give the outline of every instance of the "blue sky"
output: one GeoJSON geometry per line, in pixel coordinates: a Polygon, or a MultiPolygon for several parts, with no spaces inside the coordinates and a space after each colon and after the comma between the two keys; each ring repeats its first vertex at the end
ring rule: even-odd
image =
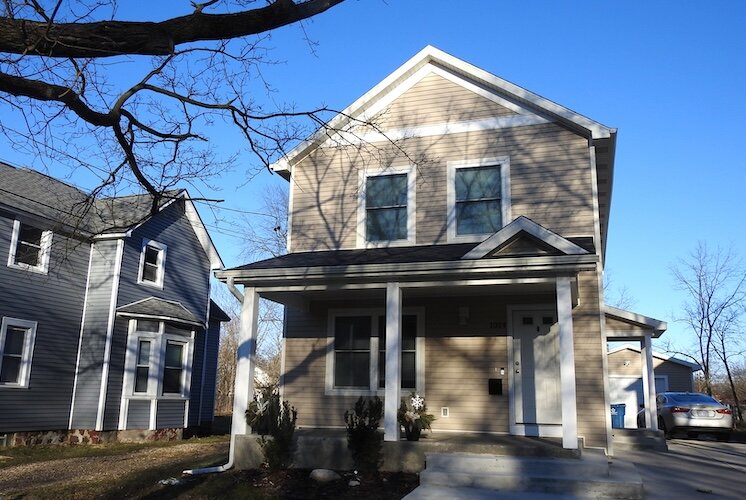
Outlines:
{"type": "MultiPolygon", "coordinates": [[[[294,102],[301,108],[323,104],[342,109],[428,44],[432,45],[619,131],[607,258],[615,287],[628,287],[637,311],[669,322],[669,331],[664,337],[684,346],[688,339],[684,326],[673,321],[682,298],[673,288],[669,265],[688,254],[700,240],[712,245],[733,246],[742,256],[746,254],[746,226],[741,195],[746,179],[741,120],[746,113],[746,2],[636,1],[514,1],[367,0],[347,2],[299,27],[293,26],[276,31],[268,42],[272,57],[286,63],[265,68],[264,76],[278,89],[274,98],[294,102]],[[304,40],[306,36],[319,43],[312,52],[304,40]]],[[[247,184],[241,171],[222,177],[218,194],[229,207],[256,210],[265,184],[283,182],[277,177],[264,172],[247,184]]],[[[214,231],[215,240],[228,266],[242,264],[238,239],[214,231]]],[[[35,161],[0,146],[0,157],[20,165],[32,165],[35,161]]],[[[227,140],[224,147],[236,147],[227,140]]]]}

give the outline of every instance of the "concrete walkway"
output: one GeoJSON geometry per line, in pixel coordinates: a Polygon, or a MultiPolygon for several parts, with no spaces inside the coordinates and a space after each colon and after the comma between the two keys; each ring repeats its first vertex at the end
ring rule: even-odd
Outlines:
{"type": "Polygon", "coordinates": [[[746,443],[723,443],[701,439],[673,439],[668,442],[669,452],[645,451],[626,451],[618,453],[621,459],[634,463],[643,480],[645,494],[645,498],[654,500],[675,498],[688,499],[743,499],[746,495],[746,443]]]}
{"type": "MultiPolygon", "coordinates": [[[[665,452],[644,450],[619,452],[616,458],[634,464],[642,479],[644,487],[644,498],[652,500],[673,499],[746,499],[746,443],[722,443],[704,439],[675,439],[668,442],[669,450],[665,452]]],[[[491,499],[514,500],[528,498],[535,500],[557,500],[578,498],[571,495],[560,495],[513,492],[501,492],[463,488],[428,486],[420,486],[406,498],[432,500],[491,499]]]]}

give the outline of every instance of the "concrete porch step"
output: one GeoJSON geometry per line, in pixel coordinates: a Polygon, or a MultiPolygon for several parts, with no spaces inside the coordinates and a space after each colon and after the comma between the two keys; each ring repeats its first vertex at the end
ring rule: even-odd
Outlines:
{"type": "Polygon", "coordinates": [[[587,453],[580,459],[544,459],[517,457],[497,457],[486,455],[480,457],[467,454],[456,454],[451,458],[428,454],[427,467],[420,475],[420,487],[472,488],[478,490],[488,490],[502,494],[519,492],[535,494],[568,495],[579,498],[620,498],[639,499],[643,495],[641,478],[632,464],[616,460],[611,463],[603,456],[587,453]]]}
{"type": "Polygon", "coordinates": [[[651,449],[659,451],[668,451],[666,439],[662,431],[655,431],[648,429],[613,429],[612,434],[612,441],[615,447],[626,449],[651,449]]]}
{"type": "Polygon", "coordinates": [[[460,472],[494,474],[519,474],[528,470],[535,474],[573,475],[588,475],[601,476],[608,475],[609,467],[606,458],[597,454],[587,454],[584,459],[576,458],[554,458],[522,457],[518,460],[510,456],[491,455],[468,453],[426,453],[426,470],[447,470],[451,472],[460,472]]]}

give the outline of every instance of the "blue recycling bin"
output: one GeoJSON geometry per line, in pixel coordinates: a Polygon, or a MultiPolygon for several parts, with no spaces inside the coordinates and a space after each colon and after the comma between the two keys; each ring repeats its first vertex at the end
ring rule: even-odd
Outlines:
{"type": "Polygon", "coordinates": [[[624,428],[624,424],[626,409],[626,404],[611,404],[611,412],[612,428],[616,428],[619,429],[624,428]]]}

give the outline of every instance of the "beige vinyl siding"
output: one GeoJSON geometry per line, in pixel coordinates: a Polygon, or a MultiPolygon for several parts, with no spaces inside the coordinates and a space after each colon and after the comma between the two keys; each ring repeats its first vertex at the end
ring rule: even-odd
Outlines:
{"type": "Polygon", "coordinates": [[[294,167],[291,185],[293,191],[292,252],[355,247],[360,171],[412,164],[412,159],[418,159],[416,194],[416,244],[446,244],[447,182],[447,162],[453,161],[477,160],[482,158],[508,156],[510,161],[511,201],[512,218],[524,215],[552,231],[568,236],[592,236],[594,232],[592,185],[588,145],[585,139],[555,124],[550,123],[497,130],[408,139],[400,142],[402,150],[384,143],[342,148],[321,148],[294,167]]]}
{"type": "MultiPolygon", "coordinates": [[[[656,376],[666,376],[668,380],[668,390],[673,391],[678,391],[689,392],[693,391],[692,380],[692,370],[687,366],[674,362],[655,357],[653,358],[654,372],[656,376]]],[[[641,378],[641,354],[631,349],[625,349],[608,355],[608,367],[610,376],[625,376],[641,378]],[[629,365],[625,366],[625,361],[629,361],[629,365]]]]}
{"type": "Polygon", "coordinates": [[[515,115],[516,112],[495,102],[485,98],[469,90],[438,75],[429,74],[404,93],[372,120],[376,125],[384,129],[399,128],[477,120],[498,116],[515,115]]]}
{"type": "Polygon", "coordinates": [[[605,393],[602,356],[606,354],[600,331],[600,314],[597,276],[594,272],[584,272],[578,274],[579,288],[579,305],[573,309],[573,320],[575,355],[578,434],[585,438],[585,446],[596,447],[607,447],[606,424],[605,393]]]}

